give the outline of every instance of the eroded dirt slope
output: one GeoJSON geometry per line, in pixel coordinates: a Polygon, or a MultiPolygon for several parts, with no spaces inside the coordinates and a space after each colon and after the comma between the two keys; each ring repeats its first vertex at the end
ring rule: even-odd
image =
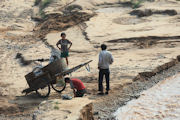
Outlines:
{"type": "MultiPolygon", "coordinates": [[[[163,0],[143,3],[138,10],[142,11],[138,14],[145,14],[146,9],[154,11],[159,14],[148,14],[147,16],[139,17],[129,14],[134,11],[128,3],[124,4],[118,0],[73,0],[64,0],[60,1],[56,0],[43,10],[49,15],[45,20],[38,23],[31,19],[37,12],[37,6],[34,6],[34,0],[2,0],[0,3],[0,22],[0,77],[0,103],[1,101],[0,110],[1,112],[0,119],[30,119],[34,118],[43,119],[58,119],[60,115],[64,119],[74,119],[79,117],[81,108],[87,104],[95,101],[106,101],[106,97],[102,96],[97,96],[97,79],[98,75],[97,64],[100,43],[106,43],[108,46],[108,50],[111,51],[114,57],[115,61],[111,67],[111,89],[110,94],[119,91],[121,87],[132,83],[133,78],[140,72],[144,72],[151,71],[158,66],[170,61],[178,55],[179,55],[180,45],[180,28],[178,27],[180,24],[180,2],[163,0]],[[88,73],[85,69],[81,69],[71,75],[77,77],[83,80],[89,92],[85,98],[74,99],[71,101],[63,101],[58,93],[53,92],[48,99],[39,99],[36,95],[22,96],[21,91],[27,87],[28,88],[24,75],[31,71],[35,64],[25,67],[20,66],[15,57],[18,52],[22,53],[26,59],[49,58],[50,54],[50,50],[42,41],[44,37],[50,45],[55,45],[59,38],[62,31],[66,33],[68,39],[72,41],[73,45],[71,50],[69,59],[71,67],[91,59],[94,61],[90,64],[92,70],[88,73]],[[178,14],[167,14],[166,10],[173,10],[178,14]],[[82,104],[77,107],[76,104],[82,100],[82,104]],[[59,106],[56,110],[54,106],[59,106]]],[[[96,114],[96,118],[107,118],[110,113],[102,109],[102,111],[96,114]]],[[[62,94],[71,94],[72,92],[69,87],[62,94]]]]}

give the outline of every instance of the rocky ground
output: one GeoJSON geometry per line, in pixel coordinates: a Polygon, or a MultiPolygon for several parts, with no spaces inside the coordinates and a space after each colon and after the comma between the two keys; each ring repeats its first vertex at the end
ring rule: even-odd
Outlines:
{"type": "MultiPolygon", "coordinates": [[[[133,4],[129,2],[116,0],[65,0],[55,0],[48,6],[42,10],[47,16],[39,15],[40,5],[34,5],[35,0],[2,0],[0,3],[0,22],[0,72],[0,114],[0,119],[35,119],[49,119],[78,119],[81,115],[85,120],[85,116],[80,114],[80,110],[87,112],[82,107],[92,102],[94,104],[84,107],[88,110],[90,106],[94,110],[93,114],[95,119],[105,119],[109,117],[113,119],[112,113],[120,106],[125,105],[127,101],[139,97],[133,91],[138,85],[137,93],[150,87],[160,80],[167,76],[163,75],[155,83],[154,80],[142,81],[138,80],[134,81],[139,72],[149,72],[162,65],[174,59],[179,55],[180,35],[179,36],[180,14],[179,1],[169,0],[159,0],[151,2],[143,2],[140,7],[136,9],[132,8],[133,4]],[[21,91],[28,87],[24,76],[31,71],[35,64],[24,67],[19,64],[15,57],[17,53],[21,53],[28,59],[49,58],[50,54],[50,49],[43,43],[47,42],[54,47],[60,36],[61,31],[66,32],[68,39],[72,41],[73,45],[71,50],[69,59],[70,63],[69,68],[92,59],[93,61],[90,65],[92,70],[89,72],[84,69],[81,69],[71,75],[77,77],[83,80],[88,90],[88,94],[83,98],[74,98],[70,101],[62,100],[60,95],[52,90],[49,98],[45,99],[38,98],[34,93],[27,96],[22,95],[21,91]],[[115,61],[111,67],[111,88],[110,95],[106,96],[97,96],[97,81],[98,73],[97,66],[98,54],[100,50],[99,46],[102,42],[108,45],[108,50],[112,52],[115,61]],[[82,104],[77,104],[80,100],[82,104]]],[[[72,92],[69,87],[61,94],[71,94],[72,92]]],[[[178,71],[178,64],[168,75],[173,74],[178,71]]]]}

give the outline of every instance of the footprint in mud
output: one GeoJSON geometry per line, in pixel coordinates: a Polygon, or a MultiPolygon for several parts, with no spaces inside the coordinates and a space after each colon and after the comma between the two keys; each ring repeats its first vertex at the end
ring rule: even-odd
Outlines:
{"type": "Polygon", "coordinates": [[[67,112],[69,114],[73,113],[72,112],[68,110],[62,110],[63,112],[67,112]]]}

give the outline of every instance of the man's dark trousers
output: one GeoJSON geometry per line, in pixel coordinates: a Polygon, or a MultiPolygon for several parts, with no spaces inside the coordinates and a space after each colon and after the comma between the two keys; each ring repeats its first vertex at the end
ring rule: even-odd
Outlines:
{"type": "Polygon", "coordinates": [[[102,85],[103,82],[103,78],[105,74],[106,82],[106,91],[109,91],[109,77],[110,73],[109,69],[100,69],[99,72],[99,82],[98,80],[99,84],[98,83],[99,87],[99,91],[103,92],[103,83],[102,85]]]}

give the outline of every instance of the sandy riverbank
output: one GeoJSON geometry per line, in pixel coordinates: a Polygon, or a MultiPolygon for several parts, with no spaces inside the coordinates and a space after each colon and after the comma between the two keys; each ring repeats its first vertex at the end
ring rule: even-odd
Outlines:
{"type": "MultiPolygon", "coordinates": [[[[30,119],[36,117],[39,119],[58,119],[60,115],[64,119],[78,118],[80,114],[81,109],[86,105],[93,102],[94,114],[94,118],[104,118],[111,117],[112,114],[118,107],[124,105],[128,101],[137,97],[132,91],[131,85],[137,85],[139,89],[144,86],[153,84],[145,82],[143,83],[134,83],[133,78],[137,76],[139,72],[148,72],[153,70],[157,67],[174,59],[179,55],[180,46],[180,39],[179,34],[180,30],[178,26],[180,25],[179,16],[180,10],[179,6],[180,2],[176,1],[166,0],[151,2],[146,2],[138,9],[142,11],[149,9],[156,11],[165,11],[170,9],[176,11],[178,14],[170,15],[162,12],[143,17],[138,17],[128,14],[134,10],[128,4],[124,4],[118,0],[95,0],[91,1],[77,0],[75,1],[71,0],[55,1],[43,10],[51,16],[44,21],[38,22],[31,19],[37,13],[38,6],[34,6],[34,0],[8,0],[6,1],[1,1],[0,3],[2,13],[7,13],[0,15],[0,55],[1,59],[0,64],[0,104],[1,102],[0,109],[1,112],[0,119],[30,119]],[[28,87],[24,75],[30,72],[35,65],[33,64],[29,66],[25,67],[20,66],[17,60],[14,59],[17,53],[22,53],[25,58],[28,59],[49,58],[50,54],[50,50],[44,43],[42,37],[45,37],[50,45],[54,45],[60,37],[59,36],[62,31],[67,33],[67,38],[73,42],[73,44],[69,58],[70,64],[69,68],[90,60],[92,60],[90,73],[83,68],[73,73],[72,76],[82,79],[89,92],[84,98],[67,101],[62,100],[59,94],[53,91],[48,99],[39,99],[36,95],[32,94],[25,96],[20,93],[24,89],[28,87]],[[111,51],[114,57],[115,61],[111,67],[111,90],[109,96],[97,96],[97,83],[98,73],[97,66],[98,54],[100,50],[99,45],[105,42],[108,46],[108,50],[111,51]],[[62,14],[64,9],[62,9],[75,4],[82,7],[82,10],[75,9],[76,12],[70,21],[67,16],[67,21],[62,21],[62,14]],[[114,101],[112,95],[116,97],[122,96],[125,101],[120,105],[120,100],[114,101]],[[101,104],[102,102],[106,103],[107,100],[112,102],[113,100],[115,105],[107,104],[101,104]],[[58,25],[54,27],[47,23],[52,23],[52,21],[58,25]],[[124,94],[118,94],[120,90],[125,90],[124,94]],[[79,101],[83,101],[81,105],[76,106],[79,101]],[[58,105],[59,109],[54,109],[54,105],[58,105]],[[58,19],[52,17],[54,15],[58,15],[58,19]],[[72,107],[66,107],[69,103],[72,107]],[[100,111],[101,107],[105,110],[100,111]],[[52,115],[50,111],[54,111],[52,115]],[[132,93],[132,96],[127,96],[132,93]],[[78,19],[76,22],[76,16],[78,19]]],[[[72,92],[69,87],[61,94],[71,94],[72,92]]]]}

